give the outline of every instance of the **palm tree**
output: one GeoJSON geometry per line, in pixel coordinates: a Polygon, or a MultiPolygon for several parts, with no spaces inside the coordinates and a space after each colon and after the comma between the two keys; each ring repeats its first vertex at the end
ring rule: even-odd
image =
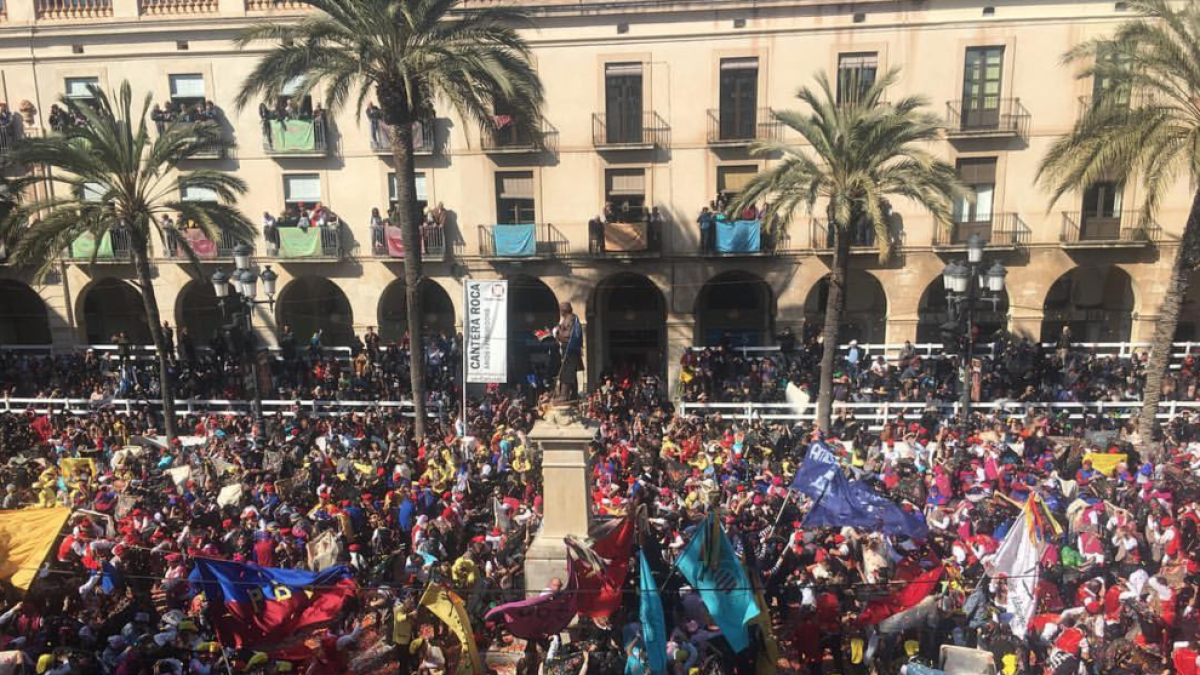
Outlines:
{"type": "Polygon", "coordinates": [[[884,93],[898,78],[898,70],[891,70],[859,94],[839,103],[826,75],[818,73],[816,90],[803,86],[796,97],[810,108],[809,112],[776,111],[776,119],[799,134],[807,146],[778,141],[757,142],[751,152],[760,156],[780,154],[781,159],[757,175],[730,206],[731,214],[765,201],[763,220],[769,226],[789,223],[800,209],[810,213],[818,204],[823,205],[833,239],[833,253],[825,311],[817,422],[822,429],[830,428],[832,403],[832,379],[840,324],[845,302],[850,243],[855,230],[868,227],[874,231],[880,260],[886,262],[891,252],[892,240],[888,215],[889,205],[896,198],[909,199],[930,212],[939,227],[950,226],[952,199],[964,191],[952,166],[930,154],[923,146],[939,139],[940,119],[920,110],[928,103],[924,97],[914,96],[885,104],[884,93]]]}
{"type": "MultiPolygon", "coordinates": [[[[91,236],[97,241],[117,231],[125,232],[134,264],[149,327],[157,352],[165,432],[172,440],[177,435],[170,364],[152,280],[149,249],[152,236],[166,236],[160,217],[177,213],[179,222],[192,222],[214,243],[223,231],[242,241],[253,241],[256,230],[236,206],[237,197],[247,192],[245,182],[230,174],[201,169],[179,172],[181,162],[233,146],[215,124],[172,124],[152,139],[146,123],[152,96],[147,94],[136,108],[129,83],[124,81],[112,95],[91,86],[91,103],[63,97],[61,104],[85,123],[65,128],[61,133],[20,141],[12,156],[19,165],[48,167],[54,182],[67,188],[42,199],[19,203],[4,225],[4,240],[13,242],[13,262],[39,265],[38,276],[46,274],[79,236],[91,236]],[[217,202],[185,201],[182,196],[193,190],[216,195],[217,202]]],[[[178,244],[199,271],[199,260],[185,238],[176,237],[178,244]]],[[[95,263],[98,245],[89,261],[95,263]]]]}
{"type": "Polygon", "coordinates": [[[543,97],[542,85],[532,65],[529,46],[516,30],[527,21],[521,11],[505,8],[460,10],[461,0],[303,0],[318,11],[293,25],[263,24],[250,27],[236,41],[242,48],[263,40],[279,45],[265,55],[244,83],[236,103],[243,108],[260,95],[276,99],[288,83],[295,83],[301,96],[322,84],[326,109],[333,113],[354,98],[359,119],[366,101],[374,94],[378,99],[384,124],[388,125],[397,184],[397,215],[405,248],[405,285],[416,437],[425,437],[426,415],[424,343],[419,291],[421,264],[413,147],[413,124],[433,119],[435,98],[449,103],[462,119],[494,131],[496,106],[518,111],[517,124],[532,132],[537,129],[543,97]]]}
{"type": "MultiPolygon", "coordinates": [[[[1089,40],[1065,53],[1064,63],[1086,63],[1077,77],[1092,78],[1101,83],[1094,101],[1078,119],[1071,132],[1053,144],[1039,167],[1038,180],[1052,191],[1052,204],[1069,192],[1083,191],[1093,183],[1114,178],[1140,182],[1143,194],[1137,219],[1142,228],[1152,222],[1164,195],[1175,186],[1180,173],[1187,171],[1193,186],[1200,184],[1200,61],[1200,8],[1194,3],[1184,3],[1175,10],[1164,0],[1132,0],[1129,7],[1141,16],[1122,23],[1111,37],[1089,40]]],[[[1172,267],[1170,280],[1161,302],[1148,365],[1139,428],[1149,441],[1158,435],[1157,411],[1180,311],[1192,275],[1200,263],[1200,190],[1196,190],[1172,267]]]]}

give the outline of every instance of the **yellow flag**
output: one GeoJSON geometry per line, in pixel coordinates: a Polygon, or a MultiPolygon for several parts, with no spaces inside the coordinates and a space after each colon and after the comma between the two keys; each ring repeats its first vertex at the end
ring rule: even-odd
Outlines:
{"type": "Polygon", "coordinates": [[[1126,462],[1127,458],[1126,454],[1122,453],[1086,453],[1083,459],[1091,461],[1092,468],[1104,475],[1109,476],[1119,463],[1126,462]]]}
{"type": "Polygon", "coordinates": [[[71,512],[69,508],[48,508],[0,511],[0,579],[7,579],[15,587],[27,591],[32,583],[40,566],[49,552],[71,512]]]}
{"type": "Polygon", "coordinates": [[[429,584],[419,603],[444,622],[458,639],[469,658],[458,658],[458,675],[480,675],[485,672],[481,658],[477,651],[469,616],[463,601],[459,596],[443,586],[436,584],[429,584]]]}
{"type": "Polygon", "coordinates": [[[94,462],[91,458],[62,458],[59,462],[61,468],[64,475],[73,479],[80,469],[87,469],[94,479],[98,473],[94,462]]]}

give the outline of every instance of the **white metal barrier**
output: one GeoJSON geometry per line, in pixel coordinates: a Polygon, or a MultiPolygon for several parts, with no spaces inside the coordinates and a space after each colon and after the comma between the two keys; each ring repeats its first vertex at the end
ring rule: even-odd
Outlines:
{"type": "MultiPolygon", "coordinates": [[[[414,417],[412,400],[392,401],[334,401],[310,400],[263,400],[264,416],[294,417],[299,410],[310,416],[339,416],[376,410],[384,411],[399,410],[403,416],[414,417]]],[[[58,413],[87,413],[102,408],[113,408],[126,413],[131,413],[143,406],[160,407],[161,401],[154,399],[104,399],[97,401],[85,398],[46,399],[42,398],[6,398],[0,399],[0,412],[21,412],[31,409],[37,414],[58,413]]],[[[245,400],[206,399],[182,399],[176,401],[176,412],[178,416],[213,414],[223,415],[250,415],[252,402],[245,400]]],[[[442,414],[441,403],[431,402],[427,407],[427,416],[436,417],[442,414]]]]}
{"type": "MultiPolygon", "coordinates": [[[[1025,403],[1012,401],[977,402],[971,405],[973,411],[998,412],[1005,417],[1023,416],[1030,411],[1066,413],[1067,420],[1082,421],[1086,415],[1107,415],[1125,418],[1140,414],[1142,403],[1138,401],[1025,403]]],[[[727,419],[742,420],[787,421],[794,422],[815,420],[816,414],[815,402],[798,416],[787,402],[755,403],[684,403],[679,404],[680,414],[685,415],[703,415],[720,414],[727,419]]],[[[871,429],[879,429],[883,422],[891,420],[901,413],[911,417],[918,417],[930,408],[945,414],[957,414],[961,405],[956,402],[930,404],[921,402],[883,402],[857,403],[833,402],[833,414],[843,409],[850,410],[857,421],[866,422],[871,429]]],[[[1158,419],[1169,420],[1182,410],[1200,411],[1200,401],[1163,401],[1159,407],[1158,419]]]]}

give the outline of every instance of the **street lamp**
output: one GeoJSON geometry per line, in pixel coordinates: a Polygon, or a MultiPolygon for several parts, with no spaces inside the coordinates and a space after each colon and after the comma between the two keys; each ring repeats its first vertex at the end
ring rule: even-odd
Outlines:
{"type": "Polygon", "coordinates": [[[264,446],[267,428],[262,405],[262,393],[259,386],[256,341],[253,334],[252,315],[255,306],[266,305],[273,308],[275,304],[275,294],[278,275],[267,265],[261,273],[256,273],[251,267],[252,247],[240,242],[233,250],[235,269],[228,274],[221,270],[214,272],[210,279],[223,316],[227,323],[224,328],[231,350],[241,362],[243,376],[249,376],[252,396],[252,412],[257,429],[256,442],[260,448],[264,446]],[[258,300],[258,283],[261,279],[267,299],[258,300]]]}
{"type": "Polygon", "coordinates": [[[945,352],[950,353],[960,338],[960,331],[965,331],[962,363],[960,400],[964,423],[970,411],[972,380],[972,356],[974,337],[972,333],[973,317],[977,303],[988,303],[994,310],[1003,297],[1007,271],[998,261],[986,268],[983,259],[985,241],[977,233],[973,233],[967,241],[967,260],[965,265],[951,261],[942,272],[949,313],[948,321],[941,326],[945,352]]]}

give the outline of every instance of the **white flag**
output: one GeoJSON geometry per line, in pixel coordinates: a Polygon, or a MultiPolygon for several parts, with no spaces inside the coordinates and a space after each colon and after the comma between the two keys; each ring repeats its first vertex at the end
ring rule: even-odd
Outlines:
{"type": "Polygon", "coordinates": [[[1006,611],[1012,616],[1010,626],[1013,634],[1019,638],[1025,638],[1029,624],[1036,611],[1036,590],[1038,582],[1039,564],[1045,548],[1045,542],[1034,529],[1031,509],[1035,508],[1036,497],[1030,497],[1024,507],[998,549],[988,571],[993,579],[1004,575],[1007,589],[1006,611]]]}

